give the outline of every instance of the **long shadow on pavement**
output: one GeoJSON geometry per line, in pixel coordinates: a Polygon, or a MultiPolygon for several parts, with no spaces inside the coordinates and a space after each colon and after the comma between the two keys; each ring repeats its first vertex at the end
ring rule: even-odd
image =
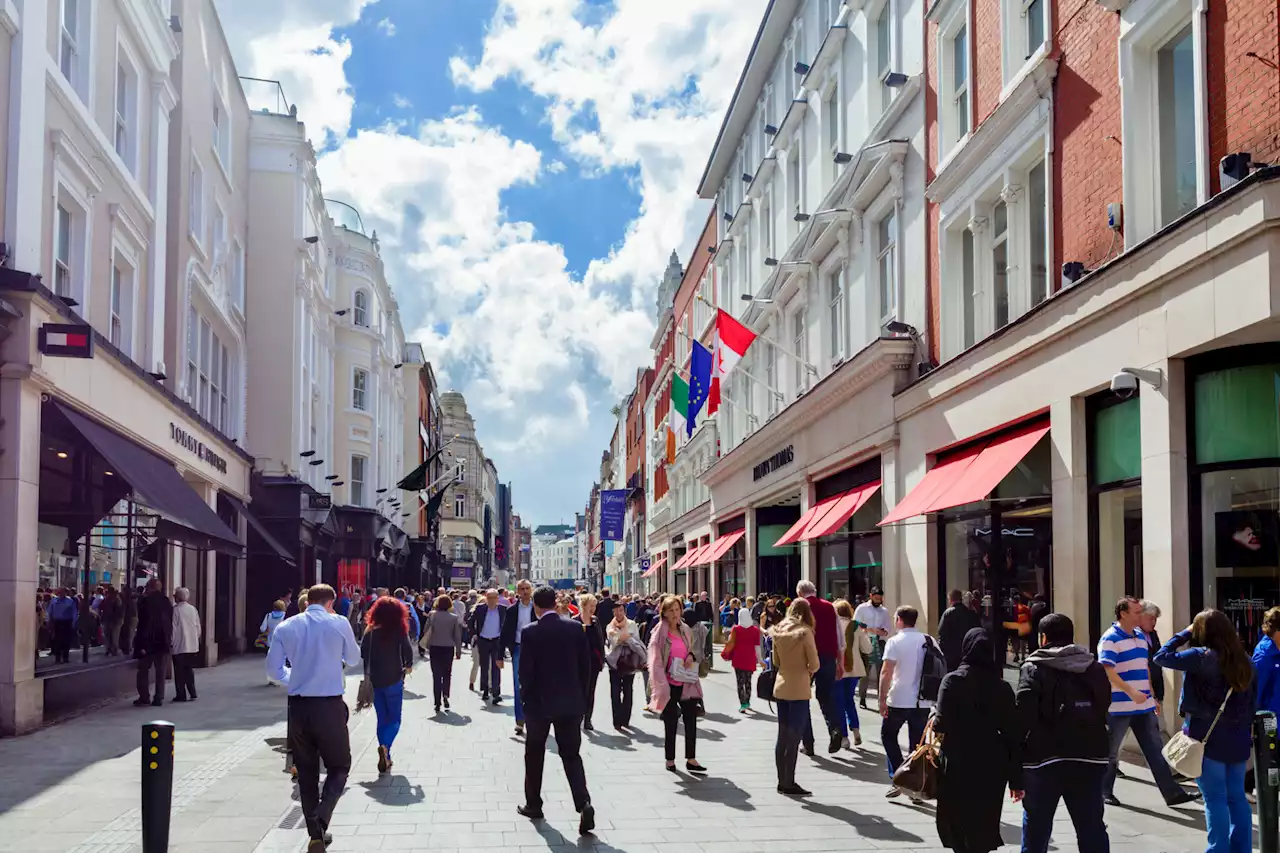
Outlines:
{"type": "Polygon", "coordinates": [[[381,778],[372,782],[358,782],[359,787],[364,788],[367,796],[384,805],[409,806],[424,802],[425,798],[425,792],[421,785],[412,784],[405,776],[397,774],[387,778],[381,778]]]}
{"type": "Polygon", "coordinates": [[[847,824],[863,837],[875,840],[900,842],[923,843],[924,839],[914,834],[898,828],[888,821],[878,815],[858,813],[844,807],[802,800],[802,808],[847,824]]]}
{"type": "Polygon", "coordinates": [[[676,792],[696,801],[718,803],[740,811],[752,811],[756,808],[749,802],[751,794],[731,781],[720,777],[692,777],[681,774],[677,784],[676,792]]]}

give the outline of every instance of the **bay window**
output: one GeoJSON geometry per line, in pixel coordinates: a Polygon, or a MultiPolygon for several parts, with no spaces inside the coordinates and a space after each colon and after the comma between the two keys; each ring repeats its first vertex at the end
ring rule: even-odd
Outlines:
{"type": "Polygon", "coordinates": [[[352,408],[358,411],[367,411],[367,401],[369,377],[369,371],[356,367],[353,371],[352,396],[352,408]]]}
{"type": "Polygon", "coordinates": [[[366,497],[367,457],[357,454],[352,454],[350,460],[350,468],[351,504],[355,506],[364,506],[366,497]]]}

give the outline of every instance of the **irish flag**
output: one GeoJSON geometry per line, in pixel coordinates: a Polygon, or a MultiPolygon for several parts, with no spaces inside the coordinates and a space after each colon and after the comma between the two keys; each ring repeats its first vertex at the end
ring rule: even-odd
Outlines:
{"type": "Polygon", "coordinates": [[[674,463],[676,450],[676,435],[686,429],[686,425],[688,409],[689,389],[688,383],[677,373],[673,377],[670,392],[671,406],[666,443],[666,457],[668,463],[674,463]]]}
{"type": "Polygon", "coordinates": [[[715,360],[712,378],[711,403],[708,411],[715,411],[720,399],[720,391],[721,379],[728,375],[745,354],[757,335],[722,309],[718,309],[715,344],[715,360]]]}

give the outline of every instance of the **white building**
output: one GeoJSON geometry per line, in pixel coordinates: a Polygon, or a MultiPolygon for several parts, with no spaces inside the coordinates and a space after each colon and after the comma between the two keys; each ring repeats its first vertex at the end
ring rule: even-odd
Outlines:
{"type": "Polygon", "coordinates": [[[574,580],[578,579],[577,558],[578,549],[575,537],[562,537],[551,534],[535,534],[531,546],[531,579],[535,585],[557,581],[574,580]]]}

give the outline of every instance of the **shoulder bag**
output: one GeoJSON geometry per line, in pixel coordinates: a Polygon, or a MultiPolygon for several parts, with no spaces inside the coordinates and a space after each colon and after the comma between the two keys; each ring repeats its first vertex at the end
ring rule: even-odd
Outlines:
{"type": "Polygon", "coordinates": [[[917,798],[924,799],[936,799],[941,760],[941,736],[934,733],[934,722],[936,718],[931,718],[925,729],[920,742],[899,768],[894,771],[892,780],[895,787],[917,798]]]}
{"type": "Polygon", "coordinates": [[[1164,747],[1162,753],[1166,761],[1172,769],[1191,779],[1200,778],[1202,771],[1202,765],[1204,750],[1204,743],[1211,735],[1225,709],[1227,703],[1234,689],[1230,687],[1202,742],[1197,740],[1182,730],[1175,733],[1164,747]]]}

